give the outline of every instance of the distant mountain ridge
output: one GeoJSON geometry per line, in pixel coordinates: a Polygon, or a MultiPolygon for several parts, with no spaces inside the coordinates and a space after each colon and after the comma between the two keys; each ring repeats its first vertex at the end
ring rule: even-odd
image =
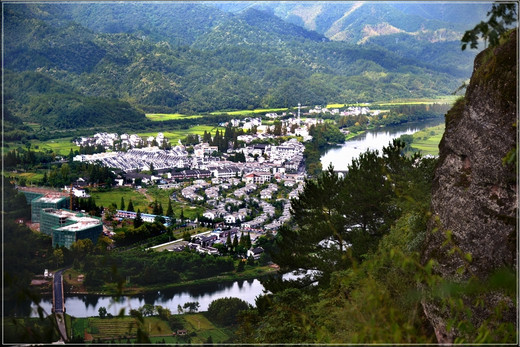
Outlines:
{"type": "MultiPolygon", "coordinates": [[[[117,99],[135,108],[136,115],[146,112],[175,112],[192,113],[222,110],[293,106],[300,102],[307,105],[341,102],[389,100],[395,98],[430,97],[451,93],[469,76],[475,51],[460,52],[458,25],[444,26],[434,19],[401,24],[402,18],[420,18],[415,14],[406,14],[385,3],[279,3],[151,2],[133,3],[14,3],[4,5],[4,67],[8,77],[5,81],[5,103],[12,113],[26,121],[37,122],[51,119],[46,125],[60,127],[82,125],[56,121],[56,113],[70,106],[70,100],[93,107],[92,98],[117,99]],[[51,91],[32,86],[48,85],[50,81],[61,87],[51,91]],[[55,105],[44,114],[40,103],[55,105]],[[338,41],[342,36],[352,42],[338,41]],[[68,95],[61,100],[55,94],[68,95]]],[[[98,115],[106,111],[113,117],[115,110],[129,107],[106,102],[107,107],[92,113],[98,115]]],[[[412,12],[414,6],[407,6],[404,10],[412,12]]],[[[83,119],[90,125],[96,121],[83,119]]],[[[88,108],[81,111],[88,116],[88,108]]]]}
{"type": "Polygon", "coordinates": [[[304,1],[276,2],[269,1],[221,2],[216,1],[208,4],[227,12],[236,13],[253,8],[268,12],[287,21],[317,32],[333,40],[344,41],[356,43],[361,39],[368,37],[360,34],[367,25],[380,25],[385,24],[393,27],[399,31],[414,34],[421,30],[434,30],[446,29],[460,33],[473,26],[484,17],[491,7],[492,2],[468,3],[433,2],[416,2],[402,1],[391,2],[369,1],[352,1],[336,2],[318,1],[308,2],[304,1]]]}

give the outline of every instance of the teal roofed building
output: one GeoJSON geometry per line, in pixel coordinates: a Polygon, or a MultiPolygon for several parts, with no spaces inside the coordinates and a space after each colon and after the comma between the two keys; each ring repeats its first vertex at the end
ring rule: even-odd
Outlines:
{"type": "Polygon", "coordinates": [[[67,207],[70,205],[70,197],[64,195],[60,193],[49,193],[51,194],[46,194],[38,198],[33,199],[31,202],[31,220],[34,224],[40,222],[41,213],[43,209],[51,208],[54,209],[59,209],[67,207]]]}
{"type": "Polygon", "coordinates": [[[68,193],[37,187],[18,187],[17,189],[25,195],[27,203],[31,205],[31,221],[34,223],[40,223],[40,216],[42,209],[49,208],[57,209],[70,207],[70,197],[68,193]]]}
{"type": "Polygon", "coordinates": [[[52,236],[52,247],[63,246],[70,248],[74,242],[83,239],[88,239],[92,240],[93,244],[96,244],[100,234],[103,232],[103,226],[101,218],[89,216],[89,215],[64,209],[45,208],[41,212],[40,232],[52,236]]]}

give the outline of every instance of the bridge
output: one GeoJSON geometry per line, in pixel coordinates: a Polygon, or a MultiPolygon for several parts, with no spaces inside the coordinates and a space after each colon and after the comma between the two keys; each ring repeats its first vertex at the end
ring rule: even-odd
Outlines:
{"type": "Polygon", "coordinates": [[[52,311],[55,316],[58,329],[62,341],[64,342],[68,341],[65,323],[65,315],[64,317],[65,309],[65,302],[63,286],[63,278],[62,274],[64,270],[60,270],[55,273],[53,281],[53,304],[52,311]]]}

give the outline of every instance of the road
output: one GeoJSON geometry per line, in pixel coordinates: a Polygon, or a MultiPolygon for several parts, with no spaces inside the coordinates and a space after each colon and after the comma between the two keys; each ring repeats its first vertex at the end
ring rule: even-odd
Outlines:
{"type": "Polygon", "coordinates": [[[63,282],[62,274],[64,270],[59,270],[54,274],[53,287],[53,311],[55,315],[56,320],[59,333],[61,337],[61,341],[65,342],[68,340],[66,331],[64,311],[65,311],[64,299],[63,282]]]}

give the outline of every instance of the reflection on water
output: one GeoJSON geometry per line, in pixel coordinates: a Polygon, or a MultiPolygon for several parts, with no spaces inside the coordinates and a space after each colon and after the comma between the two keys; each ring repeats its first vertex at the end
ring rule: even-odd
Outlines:
{"type": "MultiPolygon", "coordinates": [[[[76,317],[82,317],[97,316],[100,307],[105,307],[108,313],[115,315],[119,315],[122,309],[126,315],[132,309],[137,309],[145,304],[159,305],[169,309],[174,313],[177,313],[177,306],[182,306],[187,302],[199,302],[200,306],[199,311],[207,311],[210,303],[217,299],[227,297],[237,297],[247,302],[252,305],[255,305],[255,299],[263,293],[264,288],[258,279],[253,279],[224,284],[217,284],[201,285],[193,287],[180,289],[176,288],[134,296],[123,296],[119,298],[95,295],[66,295],[65,301],[66,313],[76,317]]],[[[41,305],[46,311],[50,313],[52,308],[52,299],[50,298],[41,301],[41,305]]],[[[32,317],[38,316],[33,309],[32,317]]]]}
{"type": "Polygon", "coordinates": [[[332,163],[335,170],[346,171],[350,163],[361,154],[369,150],[378,150],[380,155],[382,148],[389,145],[393,139],[405,134],[412,134],[427,127],[438,125],[445,121],[442,117],[437,119],[414,123],[410,123],[406,125],[385,128],[378,130],[370,130],[365,133],[350,140],[339,146],[334,147],[326,151],[321,158],[321,163],[324,170],[332,163]]]}

